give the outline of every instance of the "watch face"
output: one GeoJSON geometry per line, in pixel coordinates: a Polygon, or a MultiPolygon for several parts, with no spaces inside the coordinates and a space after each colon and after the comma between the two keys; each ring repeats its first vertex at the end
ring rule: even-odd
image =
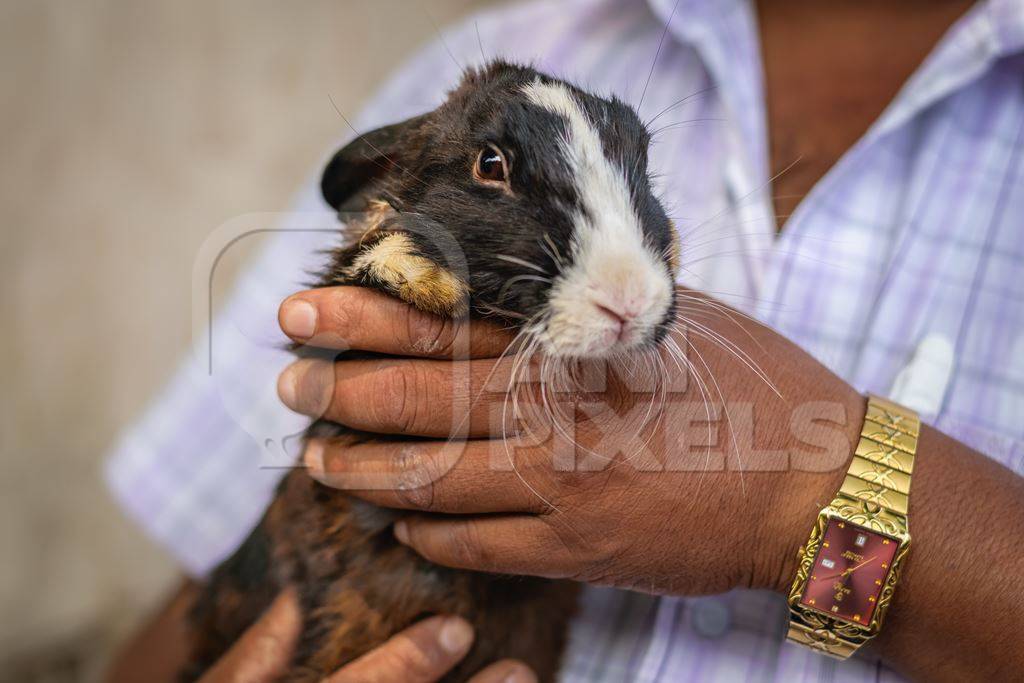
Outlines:
{"type": "Polygon", "coordinates": [[[818,554],[813,564],[800,604],[840,619],[865,626],[869,625],[894,557],[899,547],[898,540],[831,517],[828,522],[818,554]]]}

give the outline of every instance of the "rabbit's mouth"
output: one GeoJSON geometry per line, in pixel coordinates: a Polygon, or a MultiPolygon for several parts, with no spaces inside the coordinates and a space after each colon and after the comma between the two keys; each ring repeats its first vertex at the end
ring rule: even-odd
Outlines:
{"type": "Polygon", "coordinates": [[[546,314],[535,332],[547,354],[561,357],[592,358],[605,357],[651,345],[660,340],[674,308],[673,281],[668,268],[638,243],[638,249],[601,250],[578,261],[553,284],[548,300],[546,314]]]}

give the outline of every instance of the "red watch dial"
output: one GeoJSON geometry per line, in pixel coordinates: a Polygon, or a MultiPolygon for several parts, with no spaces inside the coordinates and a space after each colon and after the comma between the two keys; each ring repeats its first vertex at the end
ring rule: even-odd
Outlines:
{"type": "Polygon", "coordinates": [[[898,540],[832,517],[828,522],[822,542],[812,567],[800,604],[840,619],[865,626],[869,625],[894,557],[899,546],[898,540]]]}

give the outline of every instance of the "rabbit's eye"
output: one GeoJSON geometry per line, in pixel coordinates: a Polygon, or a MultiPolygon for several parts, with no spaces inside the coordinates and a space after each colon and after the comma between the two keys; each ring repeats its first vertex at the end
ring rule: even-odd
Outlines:
{"type": "Polygon", "coordinates": [[[496,146],[488,145],[479,152],[474,168],[474,176],[479,180],[488,183],[506,183],[508,179],[508,164],[505,156],[496,146]]]}

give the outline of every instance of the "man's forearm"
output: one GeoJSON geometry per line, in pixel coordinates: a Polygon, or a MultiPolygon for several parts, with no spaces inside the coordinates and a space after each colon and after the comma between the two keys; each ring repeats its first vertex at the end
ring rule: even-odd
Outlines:
{"type": "Polygon", "coordinates": [[[1020,591],[1024,575],[1024,479],[990,459],[931,428],[923,427],[918,448],[909,515],[912,545],[903,576],[885,624],[873,647],[902,671],[916,680],[1007,680],[1019,676],[1024,667],[1024,600],[1020,591]]]}

